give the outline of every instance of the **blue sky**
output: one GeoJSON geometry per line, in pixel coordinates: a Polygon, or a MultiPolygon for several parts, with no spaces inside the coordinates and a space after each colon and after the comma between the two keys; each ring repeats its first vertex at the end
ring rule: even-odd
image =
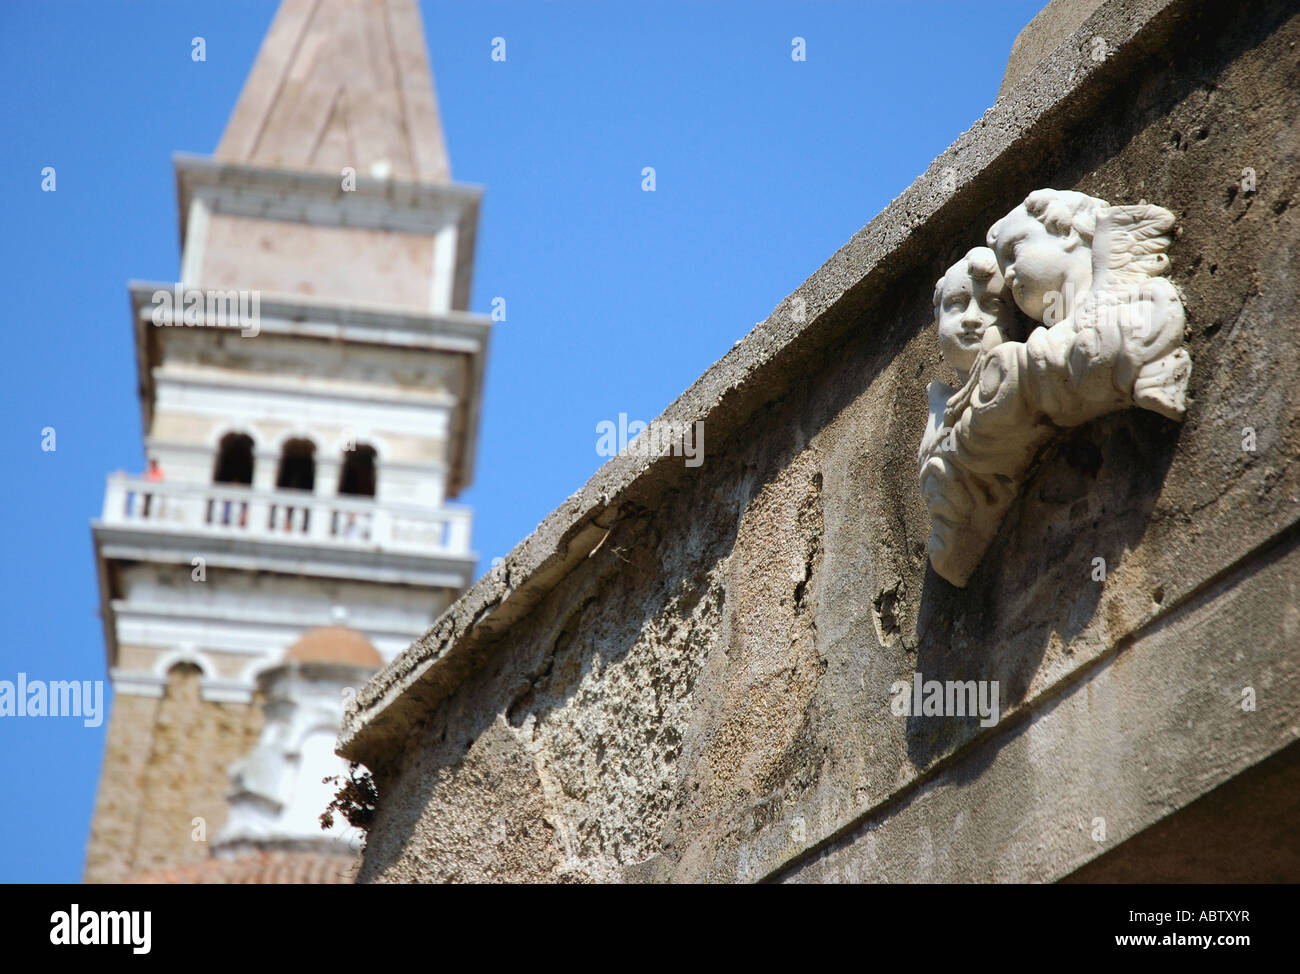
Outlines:
{"type": "MultiPolygon", "coordinates": [[[[458,500],[474,507],[480,567],[508,551],[598,468],[596,424],[605,419],[652,419],[909,183],[993,102],[1013,39],[1044,0],[868,2],[424,2],[424,20],[455,179],[485,186],[471,310],[490,312],[492,297],[506,297],[508,318],[496,327],[489,361],[476,484],[458,500]],[[656,168],[656,192],[640,189],[645,165],[656,168]],[[506,62],[489,58],[496,36],[506,38],[506,62]],[[789,56],[796,35],[806,39],[806,62],[789,56]]],[[[107,679],[88,522],[99,513],[108,472],[143,469],[141,432],[126,285],[129,279],[174,280],[180,267],[172,152],[213,152],[275,9],[271,0],[5,0],[0,5],[0,94],[7,138],[0,142],[0,246],[10,339],[0,429],[9,469],[0,486],[4,555],[0,562],[0,678],[107,679]],[[207,61],[190,60],[193,36],[205,37],[207,61]],[[44,166],[56,167],[56,192],[40,190],[44,166]],[[42,428],[56,428],[56,451],[41,451],[42,428]]],[[[2,718],[0,733],[0,881],[79,882],[106,730],[59,718],[2,718]]]]}

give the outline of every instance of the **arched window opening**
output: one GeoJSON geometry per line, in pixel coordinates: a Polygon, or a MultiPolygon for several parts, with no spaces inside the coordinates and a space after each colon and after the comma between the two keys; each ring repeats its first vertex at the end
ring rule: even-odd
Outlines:
{"type": "Polygon", "coordinates": [[[339,495],[369,496],[374,497],[376,492],[375,449],[367,445],[357,445],[351,450],[345,451],[341,468],[338,489],[339,495]]]}
{"type": "Polygon", "coordinates": [[[167,670],[163,707],[169,709],[182,705],[199,706],[200,688],[203,672],[196,663],[189,661],[178,661],[167,670]]]}
{"type": "Polygon", "coordinates": [[[229,433],[221,439],[214,468],[213,479],[215,483],[221,483],[251,485],[253,478],[253,440],[248,435],[239,433],[229,433]]]}
{"type": "Polygon", "coordinates": [[[277,489],[285,489],[311,491],[314,486],[315,465],[314,456],[315,445],[310,441],[305,439],[290,439],[284,445],[279,464],[276,483],[277,489]]]}
{"type": "MultiPolygon", "coordinates": [[[[253,478],[253,439],[246,434],[232,432],[223,436],[219,443],[213,474],[213,483],[251,486],[253,478]]],[[[220,498],[210,497],[207,502],[206,513],[206,523],[239,528],[247,527],[247,501],[227,495],[220,498]]]]}

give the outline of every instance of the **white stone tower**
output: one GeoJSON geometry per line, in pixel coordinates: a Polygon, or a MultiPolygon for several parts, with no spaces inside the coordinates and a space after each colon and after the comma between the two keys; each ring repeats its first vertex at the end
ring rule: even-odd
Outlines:
{"type": "Polygon", "coordinates": [[[207,857],[208,849],[191,837],[199,817],[215,837],[226,816],[227,768],[254,747],[262,718],[254,702],[260,679],[308,629],[342,623],[363,636],[386,662],[417,638],[472,578],[471,511],[448,503],[471,479],[490,320],[467,311],[480,189],[452,184],[416,0],[283,0],[214,157],[176,157],[181,241],[180,282],[129,286],[146,452],[151,468],[141,477],[110,476],[102,516],[93,527],[108,658],[116,695],[87,862],[87,879],[109,880],[207,857]]]}

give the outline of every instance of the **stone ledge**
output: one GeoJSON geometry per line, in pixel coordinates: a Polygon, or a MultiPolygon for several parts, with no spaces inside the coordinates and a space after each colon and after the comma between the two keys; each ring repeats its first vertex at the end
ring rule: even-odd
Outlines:
{"type": "Polygon", "coordinates": [[[1086,21],[1104,0],[1051,0],[1016,37],[1011,49],[1003,80],[998,93],[1000,97],[1008,92],[1022,79],[1033,72],[1037,65],[1086,21]]]}

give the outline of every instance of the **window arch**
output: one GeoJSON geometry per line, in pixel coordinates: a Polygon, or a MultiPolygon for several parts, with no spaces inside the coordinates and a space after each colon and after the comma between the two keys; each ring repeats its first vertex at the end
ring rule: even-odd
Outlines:
{"type": "Polygon", "coordinates": [[[175,668],[188,666],[197,667],[202,678],[213,679],[217,674],[214,664],[204,653],[197,651],[191,647],[183,647],[164,653],[156,659],[153,666],[153,673],[157,676],[166,678],[175,668]]]}
{"type": "Polygon", "coordinates": [[[353,449],[344,451],[338,485],[338,495],[366,496],[374,497],[376,492],[376,451],[371,445],[357,444],[353,449]]]}
{"type": "Polygon", "coordinates": [[[251,485],[253,480],[253,439],[246,434],[231,431],[220,439],[214,467],[213,478],[214,483],[221,483],[251,485]]]}
{"type": "Polygon", "coordinates": [[[314,487],[315,469],[315,445],[312,441],[302,438],[294,438],[286,441],[283,446],[277,473],[276,488],[283,489],[311,491],[314,487]]]}

